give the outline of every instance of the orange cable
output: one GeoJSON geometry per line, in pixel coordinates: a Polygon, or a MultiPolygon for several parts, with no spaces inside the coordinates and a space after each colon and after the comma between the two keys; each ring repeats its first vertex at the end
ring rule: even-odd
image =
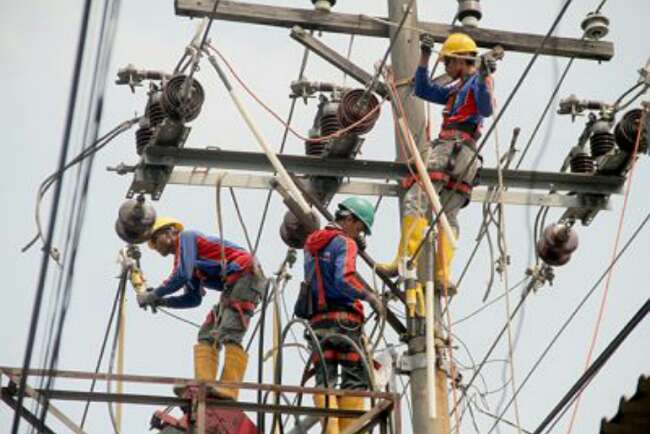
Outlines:
{"type": "Polygon", "coordinates": [[[334,133],[324,136],[312,138],[306,137],[295,130],[288,124],[274,111],[259,98],[244,82],[239,76],[231,65],[221,53],[221,52],[210,44],[206,44],[208,48],[216,54],[224,63],[235,79],[249,95],[269,113],[273,117],[290,131],[295,136],[301,140],[317,143],[329,140],[333,138],[337,138],[353,129],[363,123],[377,112],[386,101],[386,97],[376,106],[360,119],[346,127],[334,132],[334,133]]]}
{"type": "MultiPolygon", "coordinates": [[[[620,216],[612,257],[613,263],[618,251],[618,247],[621,235],[627,206],[633,178],[636,160],[645,118],[648,112],[644,111],[640,119],[636,140],[630,162],[630,173],[624,197],[624,201],[620,216]]],[[[589,367],[600,329],[605,310],[611,280],[615,266],[612,266],[608,273],[596,323],[586,361],[585,370],[589,367]]],[[[582,389],[578,394],[573,410],[567,433],[571,434],[580,404],[582,393],[582,389]]]]}

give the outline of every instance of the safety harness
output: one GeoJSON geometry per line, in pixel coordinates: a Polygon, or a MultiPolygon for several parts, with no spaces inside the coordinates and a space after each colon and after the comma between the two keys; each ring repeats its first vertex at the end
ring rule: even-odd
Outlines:
{"type": "Polygon", "coordinates": [[[252,302],[235,299],[228,298],[220,302],[223,303],[223,308],[230,308],[234,310],[238,313],[243,326],[248,329],[249,321],[249,317],[254,315],[256,304],[252,302]]]}

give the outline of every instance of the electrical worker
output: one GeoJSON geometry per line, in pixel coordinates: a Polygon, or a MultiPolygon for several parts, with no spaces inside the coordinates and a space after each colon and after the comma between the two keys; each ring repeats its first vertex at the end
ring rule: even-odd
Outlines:
{"type": "MultiPolygon", "coordinates": [[[[439,84],[429,78],[428,66],[434,43],[433,37],[428,34],[421,35],[421,55],[414,79],[414,92],[417,97],[436,104],[444,105],[442,126],[437,139],[433,140],[428,151],[428,162],[429,176],[439,194],[449,223],[457,237],[459,233],[457,212],[468,203],[481,159],[476,153],[483,119],[492,115],[493,106],[491,74],[496,70],[496,60],[490,55],[478,56],[476,43],[467,35],[453,32],[445,41],[440,52],[440,57],[445,66],[446,73],[453,81],[446,85],[439,84]]],[[[392,263],[379,265],[378,269],[393,276],[397,274],[401,257],[411,257],[424,238],[428,223],[425,215],[429,207],[428,198],[414,177],[403,179],[403,185],[408,191],[405,198],[405,209],[398,252],[392,263]]],[[[435,265],[435,287],[439,291],[446,286],[450,294],[455,294],[455,288],[449,280],[449,270],[454,254],[453,247],[442,230],[439,234],[439,246],[436,250],[435,265]]]]}
{"type": "MultiPolygon", "coordinates": [[[[379,298],[373,293],[366,290],[359,280],[356,273],[356,262],[358,250],[357,242],[362,234],[370,235],[374,219],[374,206],[365,199],[353,197],[340,202],[335,215],[335,220],[324,228],[310,234],[305,244],[305,281],[309,289],[313,311],[308,321],[318,337],[325,357],[325,368],[328,386],[332,388],[336,383],[340,366],[341,376],[340,388],[346,389],[367,390],[370,386],[370,380],[361,356],[349,343],[336,338],[323,341],[324,337],[332,333],[342,334],[352,339],[365,352],[363,328],[365,319],[361,300],[366,301],[382,316],[383,306],[379,298]]],[[[364,398],[349,396],[329,396],[329,408],[360,410],[365,408],[364,398]]],[[[355,419],[328,417],[326,434],[337,434],[351,424],[355,419]]],[[[325,379],[315,343],[310,341],[315,369],[317,387],[325,387],[325,379]]],[[[326,403],[325,395],[314,395],[315,405],[324,409],[326,403]]]]}
{"type": "MultiPolygon", "coordinates": [[[[185,230],[181,222],[173,218],[162,217],[156,219],[148,245],[164,257],[174,254],[174,265],[170,276],[158,287],[138,295],[138,303],[142,308],[160,306],[179,309],[192,308],[200,305],[207,289],[223,292],[219,302],[211,309],[198,333],[198,343],[194,345],[194,370],[196,380],[215,381],[220,348],[226,348],[220,383],[237,383],[242,381],[247,365],[248,357],[241,344],[257,305],[263,296],[267,283],[257,262],[251,254],[235,244],[215,236],[205,235],[195,230],[185,230]],[[170,295],[184,288],[183,295],[170,295]]],[[[220,398],[238,400],[239,389],[215,387],[210,392],[220,398]]]]}

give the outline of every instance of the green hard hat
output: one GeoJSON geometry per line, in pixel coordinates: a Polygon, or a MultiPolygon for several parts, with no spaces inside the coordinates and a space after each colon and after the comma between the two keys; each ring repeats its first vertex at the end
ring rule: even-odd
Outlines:
{"type": "Polygon", "coordinates": [[[374,220],[374,207],[368,200],[357,197],[350,197],[339,203],[338,207],[343,210],[347,210],[364,223],[366,229],[366,233],[370,236],[372,227],[374,220]]]}

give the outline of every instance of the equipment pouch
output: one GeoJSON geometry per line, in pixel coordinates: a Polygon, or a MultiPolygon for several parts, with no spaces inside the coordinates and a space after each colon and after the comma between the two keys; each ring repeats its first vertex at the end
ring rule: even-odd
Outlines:
{"type": "Polygon", "coordinates": [[[312,317],[314,313],[313,303],[313,299],[311,293],[310,283],[302,281],[300,285],[300,290],[296,301],[294,307],[294,315],[298,318],[304,319],[308,319],[312,317]]]}

